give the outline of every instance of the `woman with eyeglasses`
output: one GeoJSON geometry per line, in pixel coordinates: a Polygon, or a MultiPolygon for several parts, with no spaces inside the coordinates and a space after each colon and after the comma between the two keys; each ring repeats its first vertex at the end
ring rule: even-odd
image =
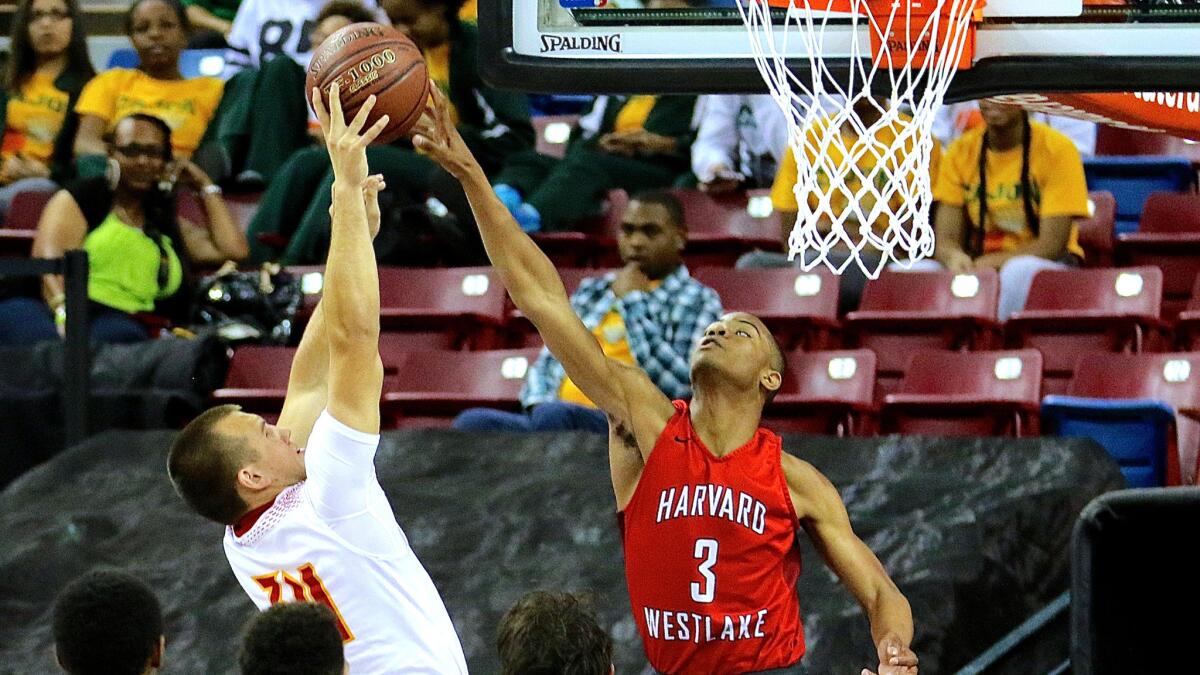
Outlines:
{"type": "Polygon", "coordinates": [[[73,109],[81,91],[94,72],[88,56],[84,26],[75,0],[21,0],[14,14],[10,39],[10,56],[0,92],[0,222],[4,219],[13,196],[27,190],[51,190],[71,173],[72,143],[78,123],[73,109]]]}
{"type": "MultiPolygon", "coordinates": [[[[162,120],[139,112],[121,119],[114,128],[105,175],[74,180],[53,196],[42,215],[32,250],[36,258],[59,258],[68,250],[83,248],[89,255],[88,310],[93,342],[132,343],[150,337],[138,314],[169,311],[170,301],[188,301],[188,294],[179,291],[186,286],[192,264],[218,264],[247,256],[247,241],[225,206],[220,190],[201,169],[187,160],[172,160],[171,130],[162,120]],[[183,183],[200,193],[209,227],[200,226],[176,218],[174,183],[183,183]]],[[[53,275],[42,278],[41,299],[20,297],[0,302],[0,344],[29,344],[61,336],[66,317],[63,278],[53,275]]]]}
{"type": "Polygon", "coordinates": [[[172,140],[175,157],[190,159],[200,145],[221,101],[224,83],[219,79],[210,77],[183,78],[178,64],[190,29],[185,9],[178,0],[135,0],[128,11],[126,22],[127,33],[140,60],[136,69],[112,68],[98,75],[84,88],[76,109],[80,117],[74,148],[80,175],[94,175],[103,170],[105,147],[104,139],[118,120],[130,114],[143,112],[165,120],[173,131],[172,140]]]}

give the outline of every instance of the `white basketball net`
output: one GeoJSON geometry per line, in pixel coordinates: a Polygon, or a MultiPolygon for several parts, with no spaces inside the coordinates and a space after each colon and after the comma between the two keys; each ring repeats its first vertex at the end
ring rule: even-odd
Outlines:
{"type": "Polygon", "coordinates": [[[773,22],[767,0],[738,0],[738,6],[749,35],[755,61],[773,97],[788,119],[789,144],[797,161],[798,179],[795,189],[799,217],[789,239],[789,259],[799,258],[802,269],[810,270],[822,262],[839,274],[853,261],[872,279],[892,260],[906,266],[934,253],[934,234],[930,223],[932,122],[966,49],[974,10],[983,4],[978,0],[923,0],[924,11],[913,12],[920,0],[794,0],[782,21],[773,22]],[[825,59],[827,32],[842,61],[850,49],[850,80],[838,82],[825,59]],[[787,67],[787,57],[804,59],[788,42],[801,40],[811,68],[803,78],[787,67]],[[892,40],[894,52],[882,47],[873,57],[870,38],[892,40]],[[850,26],[830,25],[830,19],[850,19],[850,26]],[[919,45],[941,45],[927,54],[919,45]],[[886,87],[873,80],[886,77],[886,87]],[[850,12],[834,14],[829,8],[850,12]]]}

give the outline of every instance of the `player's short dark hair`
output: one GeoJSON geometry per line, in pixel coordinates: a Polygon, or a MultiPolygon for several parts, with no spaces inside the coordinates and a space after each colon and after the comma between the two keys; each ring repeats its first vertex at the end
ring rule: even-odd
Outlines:
{"type": "Polygon", "coordinates": [[[240,440],[214,429],[221,420],[240,409],[238,405],[220,405],[201,413],[180,432],[170,448],[168,459],[168,472],[178,494],[200,515],[226,525],[232,524],[249,508],[236,489],[236,476],[248,457],[249,451],[240,440]]]}
{"type": "Polygon", "coordinates": [[[353,23],[368,22],[376,22],[378,18],[360,2],[356,0],[332,0],[323,6],[314,23],[319,24],[329,18],[337,16],[345,17],[353,23]]]}
{"type": "Polygon", "coordinates": [[[239,658],[242,675],[341,675],[345,664],[342,640],[333,611],[323,605],[311,602],[277,604],[254,617],[249,623],[245,632],[239,658]]]}
{"type": "Polygon", "coordinates": [[[766,397],[766,403],[771,403],[782,388],[783,383],[786,379],[787,367],[787,361],[783,349],[773,334],[768,333],[767,337],[770,341],[772,350],[770,367],[780,373],[781,387],[773,391],[768,391],[766,397]]]}
{"type": "Polygon", "coordinates": [[[574,594],[561,592],[535,591],[525,596],[506,612],[500,623],[497,640],[502,675],[608,675],[612,667],[613,640],[598,624],[590,604],[583,598],[574,594]]]}
{"type": "Polygon", "coordinates": [[[679,199],[669,191],[663,190],[647,190],[636,193],[630,199],[631,203],[635,201],[644,205],[649,204],[660,206],[665,209],[674,225],[681,230],[686,230],[686,223],[683,208],[679,199]]]}
{"type": "Polygon", "coordinates": [[[164,622],[160,605],[152,590],[143,582],[126,573],[102,570],[90,572],[68,584],[56,599],[53,610],[53,631],[57,657],[63,668],[72,675],[142,675],[164,635],[164,622]]]}

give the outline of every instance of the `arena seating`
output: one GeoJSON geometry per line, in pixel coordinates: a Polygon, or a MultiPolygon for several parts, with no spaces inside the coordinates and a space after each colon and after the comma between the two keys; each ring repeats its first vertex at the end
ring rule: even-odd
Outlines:
{"type": "Polygon", "coordinates": [[[277,418],[285,396],[292,362],[297,348],[259,345],[245,345],[234,350],[223,387],[213,392],[212,397],[215,404],[238,404],[246,411],[277,418]]]}
{"type": "Polygon", "coordinates": [[[1079,355],[1090,351],[1129,352],[1161,349],[1164,326],[1160,319],[1162,271],[1155,267],[1124,268],[1045,270],[1035,275],[1024,309],[1014,314],[1006,323],[1007,341],[1010,347],[1039,349],[1045,357],[1046,393],[1057,394],[1065,391],[1079,355]]]}
{"type": "Polygon", "coordinates": [[[1198,274],[1194,284],[1191,298],[1184,310],[1178,317],[1175,326],[1176,343],[1181,350],[1200,350],[1200,274],[1198,274]]]}
{"type": "Polygon", "coordinates": [[[787,369],[781,388],[765,412],[766,424],[778,432],[828,433],[840,436],[865,435],[870,432],[875,410],[874,401],[876,355],[872,350],[857,350],[807,352],[794,351],[787,354],[787,369]]]}
{"type": "Polygon", "coordinates": [[[417,352],[408,353],[396,376],[383,391],[383,415],[393,426],[408,427],[447,426],[456,414],[467,408],[481,406],[515,411],[519,409],[518,396],[528,368],[537,357],[537,349],[514,350],[417,352]]]}
{"type": "Polygon", "coordinates": [[[873,350],[879,358],[877,398],[895,390],[915,352],[928,349],[981,350],[998,347],[1001,327],[996,318],[999,281],[995,270],[983,269],[968,275],[957,275],[948,271],[908,272],[883,272],[877,280],[868,281],[864,290],[859,310],[848,313],[843,322],[846,333],[846,343],[873,350]]]}
{"type": "Polygon", "coordinates": [[[1163,191],[1183,192],[1192,189],[1196,182],[1196,171],[1189,159],[1181,157],[1139,156],[1105,156],[1084,159],[1084,165],[1088,188],[1094,191],[1104,190],[1113,193],[1117,204],[1116,230],[1118,234],[1137,230],[1143,206],[1148,196],[1154,192],[1163,191]]]}
{"type": "MultiPolygon", "coordinates": [[[[1197,470],[1197,451],[1200,447],[1200,423],[1182,416],[1175,416],[1174,410],[1200,407],[1200,352],[1181,353],[1125,354],[1091,353],[1081,356],[1065,398],[1082,397],[1094,399],[1140,399],[1161,402],[1168,406],[1176,435],[1169,439],[1170,459],[1164,466],[1172,470],[1165,475],[1169,484],[1194,484],[1197,470]]],[[[1108,422],[1116,423],[1116,419],[1106,420],[1103,414],[1090,414],[1085,410],[1078,414],[1085,418],[1099,416],[1099,420],[1091,422],[1103,438],[1097,438],[1102,444],[1119,443],[1126,435],[1107,427],[1108,422]]],[[[1058,408],[1056,414],[1063,424],[1071,422],[1076,412],[1068,401],[1053,401],[1058,408]]]]}
{"type": "Polygon", "coordinates": [[[1042,354],[1034,349],[1011,351],[962,352],[922,351],[913,356],[898,392],[885,396],[881,413],[883,433],[978,436],[983,435],[1023,436],[1038,435],[1037,415],[1041,392],[1042,354]]]}
{"type": "Polygon", "coordinates": [[[490,267],[433,269],[389,268],[379,269],[381,325],[388,331],[421,332],[440,330],[453,337],[457,344],[477,349],[501,346],[501,332],[505,322],[507,296],[502,285],[490,267]]]}
{"type": "Polygon", "coordinates": [[[1186,304],[1191,295],[1192,285],[1200,269],[1200,195],[1162,192],[1149,195],[1142,214],[1138,231],[1119,235],[1117,245],[1117,257],[1120,264],[1133,266],[1154,265],[1163,271],[1163,318],[1173,318],[1186,304]]]}
{"type": "Polygon", "coordinates": [[[835,346],[839,325],[837,319],[838,279],[824,266],[807,273],[794,268],[754,269],[738,270],[727,268],[706,267],[692,270],[692,276],[717,292],[726,311],[744,311],[759,317],[770,329],[786,349],[801,347],[810,351],[835,346]]]}
{"type": "Polygon", "coordinates": [[[1079,242],[1085,253],[1084,265],[1088,267],[1111,267],[1114,263],[1114,237],[1116,213],[1116,200],[1110,191],[1091,191],[1089,197],[1090,217],[1075,220],[1079,233],[1079,242]]]}
{"type": "Polygon", "coordinates": [[[2,229],[0,229],[0,256],[18,256],[23,257],[29,255],[41,213],[53,195],[53,191],[31,190],[18,193],[13,198],[2,229]]]}
{"type": "Polygon", "coordinates": [[[672,193],[681,201],[688,230],[688,240],[684,255],[685,261],[689,266],[732,266],[740,255],[754,249],[779,250],[781,234],[778,211],[769,210],[766,215],[756,216],[758,203],[769,198],[764,191],[740,192],[729,195],[716,196],[697,190],[676,189],[672,193]]]}
{"type": "Polygon", "coordinates": [[[1041,410],[1043,429],[1046,434],[1068,437],[1079,436],[1091,438],[1101,444],[1117,463],[1130,488],[1162,487],[1168,483],[1167,459],[1171,456],[1169,440],[1174,430],[1172,409],[1161,401],[1146,399],[1107,400],[1066,396],[1049,396],[1044,400],[1041,410]]]}
{"type": "Polygon", "coordinates": [[[532,117],[532,122],[536,137],[536,149],[539,153],[558,158],[562,158],[566,152],[570,135],[578,125],[579,115],[544,115],[532,117]]]}

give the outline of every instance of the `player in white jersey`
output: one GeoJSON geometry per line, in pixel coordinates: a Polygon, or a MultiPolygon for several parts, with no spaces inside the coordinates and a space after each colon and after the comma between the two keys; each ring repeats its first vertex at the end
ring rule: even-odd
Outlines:
{"type": "MultiPolygon", "coordinates": [[[[260,68],[264,61],[282,55],[290,58],[306,68],[312,51],[320,43],[311,39],[316,25],[316,18],[328,0],[242,0],[226,39],[231,48],[227,54],[227,60],[231,68],[229,75],[244,67],[260,68]]],[[[376,0],[358,0],[366,9],[376,14],[381,22],[386,16],[380,11],[376,0]]]]}
{"type": "Polygon", "coordinates": [[[234,406],[221,406],[202,413],[181,432],[170,450],[168,470],[178,493],[200,514],[227,525],[223,548],[238,581],[260,610],[279,602],[310,599],[334,610],[345,644],[346,659],[354,675],[393,673],[454,674],[467,673],[463,651],[440,596],[407,541],[376,478],[373,461],[379,439],[379,404],[383,371],[378,352],[380,291],[371,238],[378,228],[377,192],[382,186],[382,177],[368,175],[365,147],[387,124],[386,116],[364,133],[364,122],[374,96],[349,124],[343,119],[335,87],[329,113],[317,108],[334,172],[331,238],[323,296],[297,350],[279,423],[275,426],[234,406]]]}

